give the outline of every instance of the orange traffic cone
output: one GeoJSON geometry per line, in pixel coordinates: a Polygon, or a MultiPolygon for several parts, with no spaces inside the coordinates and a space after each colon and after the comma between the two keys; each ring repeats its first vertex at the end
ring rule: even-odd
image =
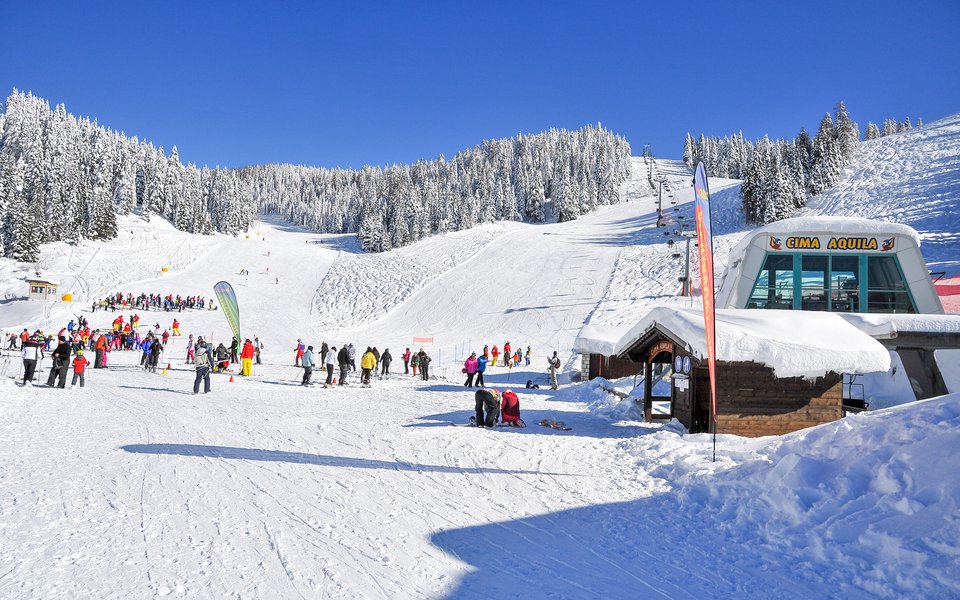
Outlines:
{"type": "Polygon", "coordinates": [[[337,378],[335,377],[333,377],[332,382],[333,384],[337,384],[337,378]]]}
{"type": "Polygon", "coordinates": [[[172,368],[170,363],[169,362],[165,370],[168,370],[172,368]]]}
{"type": "Polygon", "coordinates": [[[234,377],[231,375],[228,381],[231,383],[235,382],[234,381],[234,377]]]}

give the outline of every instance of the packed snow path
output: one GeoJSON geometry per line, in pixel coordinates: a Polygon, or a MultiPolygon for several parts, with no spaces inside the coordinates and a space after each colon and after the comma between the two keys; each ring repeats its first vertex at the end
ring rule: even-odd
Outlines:
{"type": "MultiPolygon", "coordinates": [[[[936,475],[936,457],[960,451],[960,396],[950,397],[908,415],[870,415],[777,439],[753,440],[721,436],[719,463],[710,463],[710,436],[681,436],[667,427],[643,425],[603,400],[595,385],[520,392],[527,429],[462,427],[473,411],[473,394],[458,382],[422,381],[398,375],[367,388],[300,388],[298,368],[275,364],[257,367],[255,377],[230,383],[221,374],[209,395],[191,394],[192,372],[178,363],[167,375],[143,373],[134,354],[113,353],[109,370],[89,372],[86,389],[17,388],[5,377],[0,412],[5,444],[0,445],[0,598],[150,598],[163,596],[217,598],[692,598],[725,597],[950,598],[958,594],[956,480],[936,475]],[[558,431],[537,425],[544,417],[564,421],[572,431],[558,431]]],[[[502,388],[506,372],[494,368],[488,382],[502,388]]]]}

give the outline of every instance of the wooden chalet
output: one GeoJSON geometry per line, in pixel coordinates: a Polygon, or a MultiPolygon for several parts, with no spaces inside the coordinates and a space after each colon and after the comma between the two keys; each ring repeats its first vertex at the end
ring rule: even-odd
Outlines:
{"type": "MultiPolygon", "coordinates": [[[[723,309],[717,311],[717,432],[748,436],[776,435],[840,419],[846,410],[863,409],[863,404],[844,399],[844,377],[886,371],[890,366],[890,355],[881,343],[833,313],[790,311],[751,311],[723,309]]],[[[582,333],[576,346],[584,357],[584,375],[614,378],[636,373],[642,377],[643,393],[639,397],[647,421],[676,418],[692,433],[712,431],[709,375],[702,313],[695,309],[656,307],[617,341],[612,341],[611,331],[589,330],[582,333]]]]}
{"type": "MultiPolygon", "coordinates": [[[[839,419],[843,414],[842,376],[830,371],[812,381],[799,377],[779,378],[770,367],[751,361],[717,361],[717,433],[726,433],[749,437],[781,434],[839,419]]],[[[621,357],[637,364],[644,373],[656,373],[658,364],[672,369],[671,396],[656,398],[653,394],[653,377],[644,377],[643,411],[647,421],[676,418],[692,433],[711,432],[710,382],[707,364],[692,352],[688,343],[658,323],[622,352],[621,357]],[[654,401],[669,403],[669,412],[654,413],[654,401]]]]}

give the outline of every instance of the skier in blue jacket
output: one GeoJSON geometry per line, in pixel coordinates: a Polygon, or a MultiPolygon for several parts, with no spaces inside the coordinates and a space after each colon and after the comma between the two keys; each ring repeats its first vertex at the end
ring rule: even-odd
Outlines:
{"type": "Polygon", "coordinates": [[[477,359],[476,385],[480,387],[485,387],[483,376],[485,369],[487,365],[487,357],[484,355],[480,355],[477,359]]]}

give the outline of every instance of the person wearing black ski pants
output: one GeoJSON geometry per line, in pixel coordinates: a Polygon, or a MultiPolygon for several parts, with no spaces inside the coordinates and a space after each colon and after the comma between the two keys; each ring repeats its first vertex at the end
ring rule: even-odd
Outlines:
{"type": "Polygon", "coordinates": [[[60,336],[58,345],[53,354],[53,365],[47,381],[47,386],[52,387],[57,383],[57,387],[64,389],[70,364],[71,349],[64,336],[60,336]]]}
{"type": "Polygon", "coordinates": [[[491,392],[485,389],[475,391],[475,409],[477,426],[483,426],[492,427],[496,424],[496,420],[499,413],[499,408],[497,399],[491,392]],[[483,416],[486,409],[486,417],[483,416]]]}

